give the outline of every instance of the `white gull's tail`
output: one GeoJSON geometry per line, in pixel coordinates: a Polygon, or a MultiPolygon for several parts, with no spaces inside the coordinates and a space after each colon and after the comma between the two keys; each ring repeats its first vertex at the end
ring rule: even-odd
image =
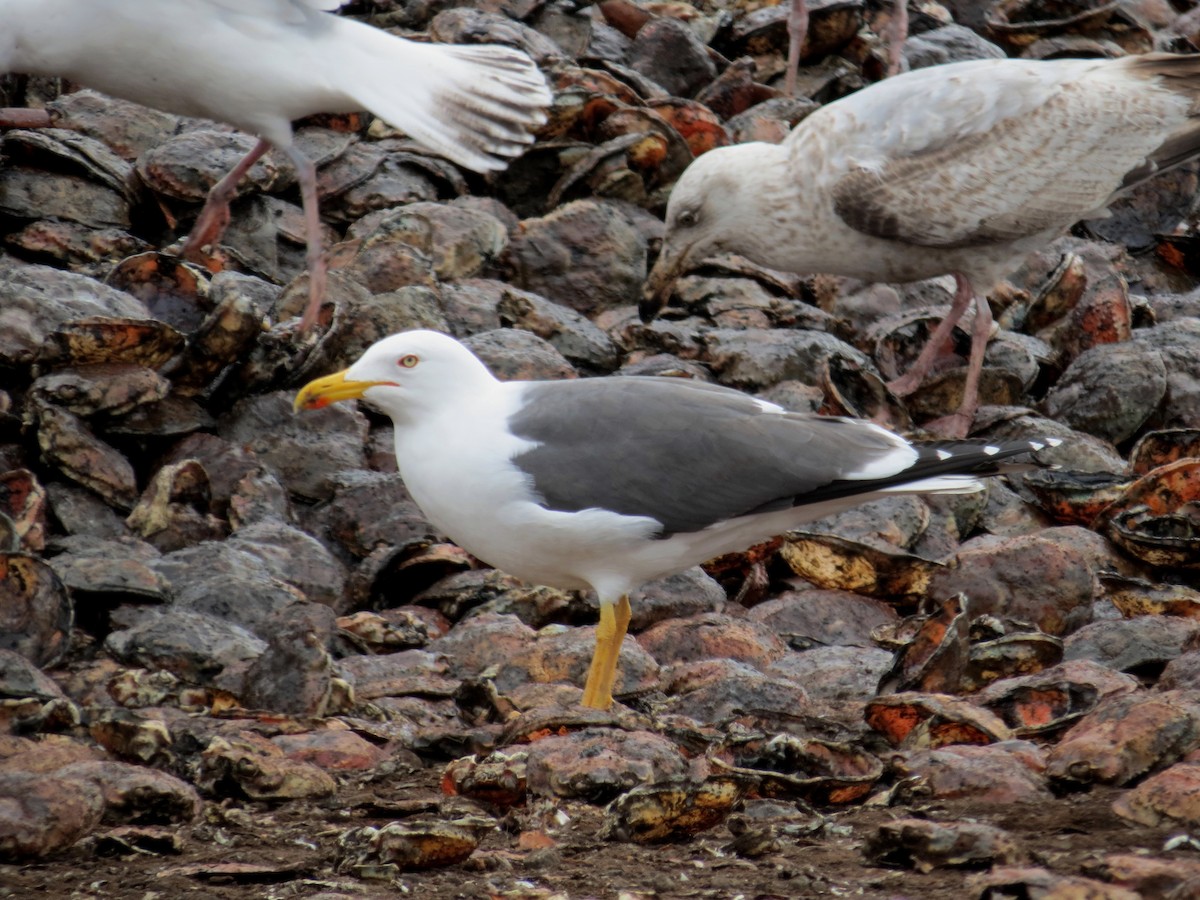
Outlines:
{"type": "Polygon", "coordinates": [[[337,67],[338,88],[367,110],[438,153],[468,169],[482,172],[502,170],[534,140],[531,131],[543,124],[553,96],[536,64],[521,50],[501,45],[447,45],[410,42],[350,20],[339,19],[340,26],[363,30],[354,35],[355,54],[337,67]]]}

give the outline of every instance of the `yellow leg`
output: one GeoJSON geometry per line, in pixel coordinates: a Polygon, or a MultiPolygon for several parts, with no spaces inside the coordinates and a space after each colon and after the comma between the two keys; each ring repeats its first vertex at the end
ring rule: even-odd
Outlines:
{"type": "Polygon", "coordinates": [[[615,605],[602,602],[600,608],[600,620],[596,633],[596,644],[585,687],[582,702],[582,706],[607,710],[613,702],[612,693],[620,650],[630,620],[631,610],[627,596],[622,595],[615,605]]]}

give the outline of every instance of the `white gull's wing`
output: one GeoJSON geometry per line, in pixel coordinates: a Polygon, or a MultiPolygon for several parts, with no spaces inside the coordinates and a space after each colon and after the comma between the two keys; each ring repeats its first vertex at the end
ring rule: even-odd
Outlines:
{"type": "Polygon", "coordinates": [[[500,170],[535,140],[531,132],[543,123],[553,97],[537,65],[522,50],[498,44],[456,45],[423,43],[404,39],[352,19],[320,14],[343,5],[335,0],[202,0],[239,32],[264,43],[264,52],[286,52],[289,42],[294,46],[291,65],[303,69],[296,81],[298,94],[312,87],[337,99],[336,108],[310,110],[336,112],[365,109],[463,167],[482,172],[500,170]]]}
{"type": "Polygon", "coordinates": [[[1129,186],[1131,173],[1146,177],[1162,166],[1200,150],[1194,111],[1199,65],[1195,57],[1156,56],[1115,61],[1059,61],[1048,63],[992,60],[933,67],[893,79],[825,107],[805,121],[789,140],[795,170],[812,169],[811,153],[821,152],[835,212],[848,226],[862,233],[916,245],[949,248],[1001,243],[1052,230],[1100,213],[1120,186],[1129,186]]]}
{"type": "Polygon", "coordinates": [[[301,24],[307,21],[309,13],[313,11],[333,12],[343,6],[347,0],[198,0],[228,12],[249,17],[292,24],[301,24]]]}

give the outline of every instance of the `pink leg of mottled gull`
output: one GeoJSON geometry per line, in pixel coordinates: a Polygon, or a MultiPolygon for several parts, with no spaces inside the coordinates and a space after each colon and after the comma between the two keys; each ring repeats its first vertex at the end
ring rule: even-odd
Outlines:
{"type": "Polygon", "coordinates": [[[809,21],[809,14],[805,0],[792,0],[788,23],[789,46],[785,74],[785,91],[788,96],[795,96],[798,69],[801,51],[807,33],[809,21]]]}
{"type": "Polygon", "coordinates": [[[0,108],[0,128],[43,128],[50,127],[53,123],[51,114],[47,110],[19,108],[0,108]]]}
{"type": "Polygon", "coordinates": [[[972,341],[967,373],[963,388],[963,395],[958,411],[927,423],[924,427],[941,436],[951,439],[962,439],[968,436],[978,408],[979,398],[979,386],[986,348],[993,320],[990,308],[985,297],[976,297],[976,312],[972,335],[972,341]]]}
{"type": "Polygon", "coordinates": [[[253,166],[272,146],[266,141],[260,139],[254,148],[226,175],[211,189],[204,205],[182,250],[182,257],[196,259],[203,247],[217,243],[230,221],[229,205],[236,194],[237,185],[253,166]]]}
{"type": "Polygon", "coordinates": [[[327,280],[327,266],[324,253],[320,223],[315,164],[294,146],[286,150],[297,172],[305,221],[307,248],[307,265],[309,276],[309,300],[302,317],[299,329],[299,334],[304,334],[315,322],[325,292],[327,280]]]}
{"type": "Polygon", "coordinates": [[[968,279],[960,273],[954,273],[956,284],[956,291],[949,311],[927,342],[913,365],[906,374],[887,384],[890,391],[897,396],[904,397],[914,392],[929,374],[938,355],[948,342],[955,327],[974,298],[974,291],[968,279]]]}
{"type": "Polygon", "coordinates": [[[984,295],[976,296],[969,280],[960,273],[955,273],[956,291],[950,310],[927,342],[916,362],[905,375],[889,383],[888,388],[898,396],[906,396],[914,392],[929,373],[938,354],[949,339],[952,331],[972,301],[976,302],[976,312],[972,330],[972,340],[962,400],[958,411],[926,425],[932,430],[949,438],[964,438],[968,434],[978,406],[978,390],[984,358],[993,320],[990,308],[984,295]]]}

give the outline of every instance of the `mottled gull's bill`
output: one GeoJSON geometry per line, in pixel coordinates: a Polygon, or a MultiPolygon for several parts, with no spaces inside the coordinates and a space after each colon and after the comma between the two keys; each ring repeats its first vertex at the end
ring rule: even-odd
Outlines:
{"type": "Polygon", "coordinates": [[[982,356],[993,319],[982,293],[1017,266],[1026,253],[1041,247],[1078,220],[1102,215],[1117,194],[1200,153],[1200,57],[1156,53],[1110,60],[981,60],[932,67],[894,77],[824,106],[803,120],[780,145],[753,143],[711,150],[689,165],[670,194],[662,252],[647,281],[641,313],[648,321],[664,307],[676,277],[715,253],[737,253],[770,268],[801,273],[827,273],[883,282],[905,282],[953,273],[958,284],[951,310],[909,373],[891,384],[897,394],[909,394],[920,384],[970,302],[977,299],[971,359],[962,409],[946,426],[949,434],[964,435],[974,414],[982,356]]]}
{"type": "Polygon", "coordinates": [[[184,255],[195,256],[219,238],[229,217],[228,206],[242,177],[271,146],[285,152],[296,168],[305,212],[310,289],[301,329],[311,326],[324,293],[326,269],[322,250],[314,165],[293,142],[291,121],[311,114],[369,111],[434,151],[479,173],[501,169],[533,141],[531,131],[544,123],[552,96],[537,66],[520,50],[498,45],[444,45],[415,42],[331,13],[343,4],[331,0],[0,0],[0,72],[62,76],[112,95],[177,114],[225,121],[261,138],[257,146],[212,191],[185,246],[184,255]]]}
{"type": "Polygon", "coordinates": [[[297,410],[364,396],[394,421],[397,464],[410,492],[431,523],[481,560],[531,582],[566,588],[592,588],[599,596],[602,616],[583,703],[602,708],[610,705],[617,655],[630,616],[627,595],[639,585],[758,542],[825,515],[891,493],[976,491],[981,477],[1008,471],[1007,458],[1032,452],[1032,442],[945,442],[916,445],[865,421],[792,413],[734,390],[675,378],[615,377],[546,382],[497,381],[478,358],[456,340],[427,330],[394,335],[371,346],[351,368],[307,384],[294,399],[297,410]]]}

